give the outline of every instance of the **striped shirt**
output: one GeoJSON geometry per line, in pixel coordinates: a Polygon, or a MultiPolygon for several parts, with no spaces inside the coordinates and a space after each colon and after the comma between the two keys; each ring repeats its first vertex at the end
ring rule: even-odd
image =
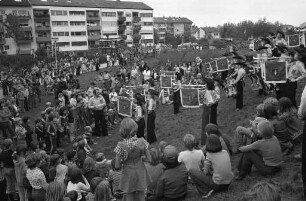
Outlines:
{"type": "Polygon", "coordinates": [[[121,179],[121,174],[122,174],[121,170],[117,171],[111,170],[110,169],[108,179],[112,186],[113,190],[114,193],[119,190],[120,190],[119,187],[119,186],[121,179]]]}

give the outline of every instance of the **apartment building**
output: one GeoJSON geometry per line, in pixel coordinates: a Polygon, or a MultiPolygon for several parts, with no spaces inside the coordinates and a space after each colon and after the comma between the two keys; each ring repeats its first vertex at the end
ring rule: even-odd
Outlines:
{"type": "Polygon", "coordinates": [[[166,33],[169,33],[175,36],[178,35],[182,35],[186,33],[191,33],[192,21],[187,18],[183,17],[155,17],[154,20],[154,29],[156,29],[159,37],[160,42],[163,42],[165,38],[166,33]]]}
{"type": "Polygon", "coordinates": [[[34,33],[33,24],[34,26],[33,18],[33,14],[32,9],[30,3],[26,0],[14,0],[16,1],[8,0],[1,0],[0,3],[0,37],[0,48],[1,52],[5,52],[8,54],[30,54],[32,50],[36,50],[37,46],[35,41],[33,37],[34,33]],[[18,24],[21,29],[21,32],[15,36],[15,34],[9,36],[4,27],[2,23],[6,21],[6,15],[13,14],[15,20],[17,20],[18,24]]]}
{"type": "Polygon", "coordinates": [[[25,48],[28,52],[23,53],[28,53],[39,48],[45,48],[55,44],[60,51],[67,51],[86,50],[98,47],[98,41],[103,38],[112,39],[124,39],[130,45],[134,43],[153,44],[153,9],[142,2],[112,1],[90,0],[0,0],[0,13],[5,19],[5,15],[16,11],[25,16],[24,10],[26,10],[28,15],[28,24],[22,23],[31,37],[28,40],[27,46],[23,45],[14,45],[14,38],[4,37],[5,29],[0,27],[0,48],[2,43],[5,44],[1,50],[9,54],[16,54],[21,53],[25,48]],[[1,9],[5,5],[5,9],[1,9]]]}

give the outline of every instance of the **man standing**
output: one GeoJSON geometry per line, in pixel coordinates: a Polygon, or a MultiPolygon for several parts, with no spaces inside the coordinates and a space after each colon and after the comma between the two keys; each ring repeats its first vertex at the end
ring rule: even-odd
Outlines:
{"type": "Polygon", "coordinates": [[[99,90],[100,89],[96,89],[93,91],[93,95],[95,95],[89,100],[89,104],[88,108],[92,109],[93,111],[95,122],[95,131],[98,136],[108,136],[107,124],[106,121],[104,113],[104,109],[106,105],[105,99],[100,95],[99,90]]]}
{"type": "Polygon", "coordinates": [[[142,74],[145,69],[146,71],[147,65],[144,61],[145,60],[142,60],[140,65],[139,68],[139,69],[142,74]]]}

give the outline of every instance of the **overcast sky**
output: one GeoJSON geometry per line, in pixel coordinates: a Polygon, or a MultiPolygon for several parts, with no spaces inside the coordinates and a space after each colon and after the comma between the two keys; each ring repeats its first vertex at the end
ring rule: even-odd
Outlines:
{"type": "Polygon", "coordinates": [[[267,20],[272,22],[279,21],[285,24],[297,26],[306,21],[306,0],[131,0],[134,1],[141,1],[152,7],[154,10],[154,17],[173,16],[177,16],[186,17],[193,21],[196,26],[215,26],[224,24],[226,22],[232,22],[236,23],[245,20],[257,21],[258,19],[266,17],[267,20]]]}

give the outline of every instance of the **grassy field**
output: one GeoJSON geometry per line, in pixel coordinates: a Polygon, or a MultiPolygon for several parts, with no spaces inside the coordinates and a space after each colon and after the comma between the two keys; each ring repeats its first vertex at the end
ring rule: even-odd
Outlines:
{"type": "MultiPolygon", "coordinates": [[[[300,169],[301,167],[300,163],[293,159],[292,155],[301,152],[301,144],[296,146],[293,154],[289,156],[285,156],[285,162],[283,166],[283,171],[272,177],[262,177],[254,170],[250,176],[239,182],[234,181],[227,192],[219,193],[206,200],[213,201],[237,201],[242,195],[247,190],[258,181],[268,180],[272,180],[276,182],[281,186],[282,192],[282,200],[288,201],[297,200],[303,200],[303,187],[301,181],[300,169]]],[[[186,133],[190,133],[200,138],[201,126],[201,120],[202,108],[196,109],[185,109],[181,108],[182,112],[177,115],[173,115],[173,105],[159,105],[157,110],[156,125],[156,133],[159,141],[164,140],[177,147],[179,151],[184,150],[183,137],[186,133]]],[[[252,91],[249,84],[247,82],[244,92],[244,106],[243,110],[235,111],[235,100],[230,98],[225,98],[223,94],[218,107],[218,123],[221,131],[232,143],[233,141],[235,128],[239,125],[249,127],[249,119],[254,119],[255,107],[267,97],[257,96],[257,91],[252,91]]],[[[98,144],[93,146],[96,151],[105,153],[108,158],[114,157],[113,149],[121,138],[117,127],[110,131],[111,136],[97,139],[98,144]]],[[[80,77],[79,77],[81,85],[84,88],[97,77],[97,72],[92,72],[80,77]]],[[[186,201],[197,201],[202,200],[194,186],[189,186],[189,192],[186,201]]],[[[43,104],[27,113],[33,120],[38,117],[43,107],[43,104]]],[[[236,165],[239,157],[235,155],[232,159],[233,170],[236,171],[236,165]]],[[[158,60],[158,58],[152,58],[147,61],[152,67],[158,60]]],[[[299,84],[298,95],[298,100],[305,83],[305,82],[299,84]]],[[[53,100],[53,96],[45,96],[42,101],[44,102],[53,100]]],[[[68,143],[63,145],[67,151],[71,147],[68,143]]]]}

